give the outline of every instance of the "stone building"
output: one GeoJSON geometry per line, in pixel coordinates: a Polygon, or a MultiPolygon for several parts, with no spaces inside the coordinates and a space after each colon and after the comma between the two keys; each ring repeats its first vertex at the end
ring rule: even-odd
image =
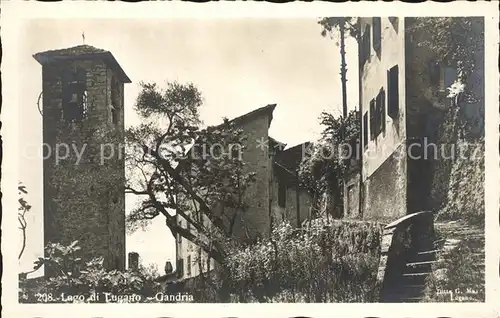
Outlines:
{"type": "MultiPolygon", "coordinates": [[[[442,124],[445,119],[446,110],[452,102],[447,96],[447,89],[456,79],[456,70],[437,63],[437,57],[425,46],[419,44],[426,40],[426,34],[410,31],[416,18],[375,17],[373,18],[360,18],[361,35],[359,43],[359,100],[361,115],[361,148],[361,170],[352,171],[347,177],[344,190],[345,213],[347,217],[362,217],[368,219],[384,219],[393,220],[410,213],[426,210],[432,210],[437,204],[431,200],[433,174],[436,166],[434,148],[425,146],[439,141],[443,137],[442,124]]],[[[475,93],[479,96],[484,96],[484,50],[478,47],[476,58],[477,68],[470,80],[475,93]]],[[[484,121],[484,99],[480,98],[477,103],[459,104],[471,121],[484,121]]],[[[478,32],[483,32],[484,28],[482,20],[477,20],[475,26],[478,32]]],[[[478,125],[479,131],[483,127],[478,125]]]]}
{"type": "MultiPolygon", "coordinates": [[[[231,120],[235,127],[243,130],[247,137],[245,146],[242,151],[241,156],[249,172],[256,172],[256,179],[245,192],[243,201],[247,204],[247,210],[238,217],[234,226],[233,238],[237,240],[245,240],[249,237],[252,239],[269,236],[273,225],[281,221],[288,220],[293,226],[298,226],[310,216],[310,199],[308,193],[298,186],[297,169],[302,157],[303,145],[299,145],[289,149],[284,149],[286,145],[277,141],[268,135],[276,104],[271,104],[231,120]]],[[[206,272],[215,267],[217,263],[208,257],[200,247],[179,235],[176,239],[176,268],[177,280],[180,281],[198,276],[202,272],[206,272]]],[[[187,221],[178,215],[178,225],[189,229],[187,221]]],[[[210,222],[207,217],[203,215],[205,226],[209,226],[210,222]]]]}
{"type": "Polygon", "coordinates": [[[125,174],[123,153],[124,137],[124,84],[132,82],[110,52],[87,45],[82,45],[64,49],[41,52],[33,56],[42,66],[42,91],[40,95],[39,107],[43,116],[43,131],[44,153],[43,169],[44,203],[44,244],[51,243],[69,244],[77,239],[80,243],[84,259],[95,257],[104,257],[105,265],[108,269],[125,269],[125,196],[124,192],[125,174]]]}

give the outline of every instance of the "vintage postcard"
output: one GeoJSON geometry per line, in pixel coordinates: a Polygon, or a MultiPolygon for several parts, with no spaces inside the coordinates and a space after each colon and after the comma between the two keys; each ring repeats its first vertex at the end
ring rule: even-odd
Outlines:
{"type": "Polygon", "coordinates": [[[2,5],[3,193],[2,251],[5,265],[2,280],[4,317],[47,317],[71,315],[86,317],[140,316],[155,317],[295,317],[369,317],[499,317],[499,138],[498,10],[491,2],[445,4],[332,3],[213,3],[199,6],[187,3],[116,3],[83,1],[67,3],[8,2],[2,5]]]}

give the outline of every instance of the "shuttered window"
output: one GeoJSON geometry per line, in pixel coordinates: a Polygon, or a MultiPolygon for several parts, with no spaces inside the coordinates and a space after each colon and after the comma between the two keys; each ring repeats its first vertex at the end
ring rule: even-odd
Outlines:
{"type": "Polygon", "coordinates": [[[363,67],[366,61],[370,58],[371,50],[371,29],[370,25],[367,25],[363,33],[362,38],[360,45],[360,68],[364,68],[363,67]]]}
{"type": "Polygon", "coordinates": [[[398,81],[399,73],[398,64],[390,69],[387,73],[387,79],[388,101],[388,116],[394,119],[398,116],[399,110],[399,85],[398,81]]]}
{"type": "Polygon", "coordinates": [[[372,99],[370,102],[370,108],[369,112],[370,116],[370,140],[371,140],[375,139],[376,135],[376,109],[375,104],[376,106],[375,99],[372,99]]]}
{"type": "Polygon", "coordinates": [[[381,18],[379,17],[374,17],[373,20],[373,47],[379,56],[380,55],[381,49],[381,18]]]}
{"type": "Polygon", "coordinates": [[[177,260],[177,264],[176,269],[177,273],[177,277],[180,278],[184,275],[184,260],[181,258],[177,260]]]}
{"type": "Polygon", "coordinates": [[[377,109],[377,123],[378,129],[377,134],[378,136],[381,132],[385,132],[385,120],[386,122],[385,113],[385,91],[382,89],[379,93],[377,97],[376,107],[377,109]]]}

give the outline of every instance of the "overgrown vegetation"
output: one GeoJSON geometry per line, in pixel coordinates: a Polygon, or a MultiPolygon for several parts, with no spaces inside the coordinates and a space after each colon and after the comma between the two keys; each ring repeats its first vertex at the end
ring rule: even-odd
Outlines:
{"type": "MultiPolygon", "coordinates": [[[[457,239],[450,239],[453,235],[447,235],[448,243],[443,246],[443,251],[437,255],[438,262],[433,265],[431,273],[426,280],[426,288],[424,292],[424,301],[431,302],[484,302],[485,296],[485,272],[484,235],[478,235],[469,230],[465,238],[457,239]]],[[[445,238],[442,233],[439,238],[445,238]]]]}
{"type": "Polygon", "coordinates": [[[313,145],[312,150],[302,161],[299,168],[299,177],[303,186],[309,190],[314,202],[320,199],[322,195],[326,193],[330,198],[333,203],[326,212],[329,214],[339,215],[343,214],[334,212],[342,209],[343,187],[343,177],[352,164],[351,158],[359,158],[358,147],[357,143],[351,143],[352,140],[356,141],[359,136],[360,130],[359,111],[351,111],[344,121],[342,116],[336,117],[328,113],[322,113],[320,119],[320,123],[324,128],[320,140],[313,145]]]}
{"type": "Polygon", "coordinates": [[[27,193],[26,186],[19,182],[18,189],[19,198],[18,200],[19,204],[18,211],[18,217],[19,229],[21,230],[22,238],[21,249],[18,255],[18,259],[22,259],[21,258],[25,250],[26,246],[27,233],[26,233],[28,222],[27,224],[26,215],[31,209],[31,205],[28,204],[24,197],[27,193]]]}
{"type": "Polygon", "coordinates": [[[316,219],[303,229],[294,229],[289,223],[283,223],[274,229],[270,239],[261,241],[245,248],[232,251],[226,262],[214,273],[213,286],[201,282],[195,289],[206,288],[207,292],[197,294],[205,296],[210,295],[217,298],[196,299],[196,301],[267,302],[373,302],[378,301],[378,288],[376,278],[379,261],[380,240],[382,227],[378,223],[355,222],[336,220],[316,219]],[[219,292],[214,293],[213,287],[219,292]]]}
{"type": "Polygon", "coordinates": [[[459,157],[452,162],[449,180],[449,186],[447,194],[446,203],[438,214],[438,220],[463,220],[470,224],[474,224],[483,225],[485,221],[485,198],[484,187],[485,177],[484,154],[484,137],[477,142],[469,143],[465,141],[459,141],[456,146],[465,148],[464,154],[464,158],[459,157]]]}
{"type": "Polygon", "coordinates": [[[153,271],[145,269],[140,271],[126,271],[122,272],[117,270],[107,271],[103,266],[103,258],[96,258],[86,262],[81,259],[79,241],[75,241],[67,246],[55,243],[46,246],[46,256],[37,260],[34,265],[35,270],[43,267],[55,275],[48,278],[42,277],[31,279],[21,278],[19,284],[19,303],[62,303],[85,302],[93,303],[106,302],[151,302],[156,301],[155,295],[161,291],[161,285],[155,282],[157,274],[153,271]]]}

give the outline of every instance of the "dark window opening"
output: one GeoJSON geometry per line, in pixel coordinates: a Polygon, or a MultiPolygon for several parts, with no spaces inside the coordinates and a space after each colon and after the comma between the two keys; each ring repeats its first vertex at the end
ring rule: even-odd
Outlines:
{"type": "Polygon", "coordinates": [[[376,17],[374,18],[373,19],[373,47],[376,52],[380,58],[381,44],[381,19],[380,17],[376,17]]]}
{"type": "Polygon", "coordinates": [[[363,116],[363,128],[362,126],[363,132],[363,144],[365,148],[368,146],[368,113],[366,112],[363,116]]]}
{"type": "Polygon", "coordinates": [[[370,103],[370,136],[372,140],[376,138],[381,132],[385,132],[385,90],[381,89],[378,95],[370,103]]]}
{"type": "Polygon", "coordinates": [[[118,123],[118,116],[117,112],[118,112],[116,108],[113,106],[111,106],[111,116],[113,125],[117,125],[118,123]]]}
{"type": "Polygon", "coordinates": [[[428,64],[429,81],[430,85],[435,88],[439,88],[441,83],[441,67],[438,62],[432,61],[428,64]]]}
{"type": "Polygon", "coordinates": [[[398,79],[399,75],[398,64],[389,70],[387,75],[388,79],[388,116],[394,119],[398,116],[399,110],[399,86],[398,79]]]}
{"type": "Polygon", "coordinates": [[[62,101],[63,119],[69,122],[80,121],[87,117],[88,113],[86,82],[86,73],[84,69],[70,70],[68,69],[63,72],[62,79],[62,101]]]}
{"type": "Polygon", "coordinates": [[[181,258],[177,260],[177,265],[176,267],[177,275],[179,278],[183,276],[184,268],[184,260],[181,258]]]}
{"type": "Polygon", "coordinates": [[[231,159],[236,159],[241,160],[242,158],[242,156],[241,147],[237,147],[233,146],[231,148],[231,159]]]}
{"type": "Polygon", "coordinates": [[[113,76],[111,80],[111,119],[113,125],[118,125],[119,119],[119,113],[121,108],[120,87],[120,82],[113,76]]]}
{"type": "Polygon", "coordinates": [[[369,60],[371,53],[371,32],[370,25],[367,25],[363,33],[361,42],[360,55],[360,68],[362,69],[366,61],[369,60]]]}
{"type": "Polygon", "coordinates": [[[396,32],[397,34],[398,32],[398,25],[399,21],[398,17],[389,17],[389,20],[393,27],[396,32]]]}
{"type": "Polygon", "coordinates": [[[377,135],[381,133],[381,132],[385,132],[386,117],[385,116],[386,112],[385,105],[385,91],[382,89],[379,93],[377,97],[377,101],[378,119],[378,133],[377,135]]]}
{"type": "Polygon", "coordinates": [[[376,116],[375,105],[375,101],[373,98],[370,102],[370,108],[369,112],[370,116],[370,140],[374,140],[376,135],[375,136],[376,126],[376,116]]]}
{"type": "Polygon", "coordinates": [[[189,256],[191,255],[187,256],[187,269],[186,267],[187,276],[191,276],[191,256],[189,256]]]}
{"type": "Polygon", "coordinates": [[[279,186],[278,193],[278,206],[284,208],[286,204],[286,187],[284,183],[283,182],[279,182],[278,188],[279,186]]]}

